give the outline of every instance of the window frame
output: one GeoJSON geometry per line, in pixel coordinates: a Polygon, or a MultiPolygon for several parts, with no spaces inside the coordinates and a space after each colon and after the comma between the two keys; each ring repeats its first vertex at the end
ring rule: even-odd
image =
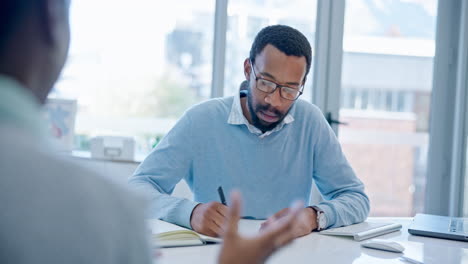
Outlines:
{"type": "Polygon", "coordinates": [[[467,27],[468,3],[462,0],[446,1],[438,1],[438,10],[436,40],[436,51],[434,64],[433,87],[433,92],[431,100],[430,124],[430,141],[428,157],[427,180],[426,188],[425,213],[453,216],[462,216],[463,205],[465,158],[466,144],[464,123],[467,108],[466,91],[468,87],[466,78],[468,54],[468,34],[467,27]]]}

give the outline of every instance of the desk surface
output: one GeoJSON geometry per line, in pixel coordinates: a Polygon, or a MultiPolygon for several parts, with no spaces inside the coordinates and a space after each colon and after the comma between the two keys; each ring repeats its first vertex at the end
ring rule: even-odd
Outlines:
{"type": "MultiPolygon", "coordinates": [[[[267,264],[291,263],[332,263],[359,264],[370,263],[374,264],[385,263],[396,263],[400,264],[409,263],[398,260],[403,254],[387,252],[373,249],[361,248],[360,243],[349,238],[322,235],[315,232],[298,239],[271,257],[267,264]]],[[[449,264],[468,263],[468,242],[463,242],[409,235],[407,230],[413,218],[369,218],[368,221],[375,222],[393,222],[400,223],[404,226],[400,231],[381,236],[379,238],[392,240],[400,243],[406,248],[404,254],[405,256],[421,260],[426,264],[438,263],[449,264]]],[[[221,245],[208,245],[204,246],[161,249],[162,256],[158,259],[157,264],[178,264],[215,263],[221,245]]],[[[246,220],[241,220],[239,227],[242,234],[249,235],[256,234],[262,221],[246,220]]]]}

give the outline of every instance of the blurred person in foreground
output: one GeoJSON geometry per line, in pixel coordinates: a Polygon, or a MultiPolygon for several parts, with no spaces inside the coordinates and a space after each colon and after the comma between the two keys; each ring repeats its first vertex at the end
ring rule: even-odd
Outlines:
{"type": "MultiPolygon", "coordinates": [[[[40,111],[41,105],[45,102],[65,63],[68,53],[70,38],[69,13],[70,2],[66,0],[0,0],[0,197],[0,263],[152,263],[152,254],[144,219],[146,209],[142,200],[123,187],[107,180],[91,170],[81,167],[69,160],[51,153],[40,111]]],[[[240,194],[234,194],[228,225],[225,231],[225,240],[219,258],[221,263],[261,263],[277,249],[291,240],[292,219],[298,214],[293,211],[285,221],[273,227],[266,233],[250,239],[239,237],[236,227],[240,212],[240,194]]]]}

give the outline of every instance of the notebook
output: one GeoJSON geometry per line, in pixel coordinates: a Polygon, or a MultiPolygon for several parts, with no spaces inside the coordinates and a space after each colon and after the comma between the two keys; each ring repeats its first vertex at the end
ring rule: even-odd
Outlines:
{"type": "Polygon", "coordinates": [[[223,239],[211,237],[199,234],[192,230],[187,229],[164,221],[158,220],[148,220],[152,233],[152,241],[155,246],[164,248],[173,247],[196,246],[208,244],[221,243],[223,239]]]}
{"type": "Polygon", "coordinates": [[[352,225],[344,227],[334,228],[326,230],[320,232],[320,234],[327,235],[343,236],[347,236],[352,237],[355,241],[360,241],[382,235],[400,230],[402,228],[402,224],[392,223],[381,223],[363,222],[361,223],[352,225]]]}

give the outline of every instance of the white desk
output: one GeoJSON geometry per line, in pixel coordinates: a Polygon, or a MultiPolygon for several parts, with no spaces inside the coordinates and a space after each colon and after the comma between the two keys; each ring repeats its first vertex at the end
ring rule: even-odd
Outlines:
{"type": "MultiPolygon", "coordinates": [[[[304,237],[295,240],[289,245],[271,257],[267,263],[272,264],[327,263],[363,264],[396,263],[400,264],[409,263],[400,261],[399,258],[402,254],[386,252],[373,249],[362,248],[358,242],[348,238],[321,235],[317,233],[313,233],[304,237]]],[[[409,235],[407,229],[413,218],[369,218],[368,221],[381,222],[395,222],[400,223],[404,226],[401,231],[392,233],[379,237],[396,241],[404,245],[406,249],[404,253],[409,257],[420,258],[426,264],[449,264],[468,263],[468,242],[462,242],[409,235]]],[[[170,264],[186,264],[209,263],[216,263],[217,256],[221,245],[208,245],[206,246],[161,249],[162,256],[158,259],[157,263],[170,264]]],[[[239,227],[242,234],[257,234],[261,221],[246,220],[242,220],[239,227]]]]}

